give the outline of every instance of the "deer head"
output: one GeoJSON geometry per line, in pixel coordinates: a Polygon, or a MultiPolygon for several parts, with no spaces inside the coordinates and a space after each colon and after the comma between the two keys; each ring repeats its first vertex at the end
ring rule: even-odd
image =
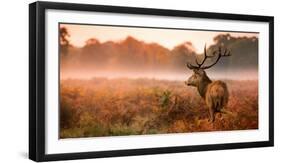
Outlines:
{"type": "Polygon", "coordinates": [[[222,48],[220,46],[217,51],[215,51],[211,54],[208,55],[206,51],[206,44],[204,48],[204,54],[203,59],[200,64],[199,62],[196,58],[196,61],[195,59],[196,65],[193,65],[189,63],[187,63],[187,67],[192,70],[193,70],[193,73],[191,77],[190,76],[186,82],[185,80],[185,84],[189,86],[193,86],[198,87],[203,84],[204,85],[210,83],[211,81],[207,75],[206,74],[205,69],[211,68],[213,66],[219,61],[221,57],[226,57],[230,56],[230,52],[226,49],[222,53],[222,48]],[[204,66],[205,61],[209,58],[212,58],[217,56],[215,62],[209,65],[206,65],[204,66]]]}

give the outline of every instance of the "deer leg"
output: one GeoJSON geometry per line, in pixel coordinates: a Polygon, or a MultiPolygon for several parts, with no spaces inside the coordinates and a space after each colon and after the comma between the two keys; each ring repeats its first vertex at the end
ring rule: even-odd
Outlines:
{"type": "Polygon", "coordinates": [[[209,110],[210,120],[208,121],[213,122],[214,122],[215,118],[214,115],[215,113],[213,108],[209,108],[209,110]]]}

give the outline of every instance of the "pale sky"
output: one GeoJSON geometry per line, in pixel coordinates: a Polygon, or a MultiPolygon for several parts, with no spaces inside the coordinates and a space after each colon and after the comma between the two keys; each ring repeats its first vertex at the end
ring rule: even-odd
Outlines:
{"type": "Polygon", "coordinates": [[[131,36],[138,40],[143,41],[147,43],[157,43],[169,49],[171,49],[180,44],[188,41],[192,42],[192,43],[197,53],[202,53],[206,42],[207,46],[213,44],[213,38],[219,34],[224,34],[228,33],[234,37],[245,36],[250,37],[254,36],[258,37],[258,33],[249,33],[227,32],[208,31],[188,30],[164,29],[143,28],[129,27],[100,26],[92,25],[85,25],[65,24],[61,24],[61,27],[66,27],[70,35],[69,39],[71,44],[78,47],[81,47],[85,45],[85,41],[91,38],[97,38],[100,42],[113,41],[123,41],[126,37],[131,36]]]}

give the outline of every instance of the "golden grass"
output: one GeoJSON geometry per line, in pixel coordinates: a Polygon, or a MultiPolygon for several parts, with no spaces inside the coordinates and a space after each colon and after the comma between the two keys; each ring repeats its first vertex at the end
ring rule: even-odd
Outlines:
{"type": "Polygon", "coordinates": [[[94,137],[107,136],[132,135],[153,134],[195,132],[237,130],[258,129],[258,81],[226,81],[230,94],[230,98],[227,106],[228,114],[217,113],[215,123],[208,122],[208,110],[203,99],[198,94],[196,88],[186,86],[183,81],[171,81],[147,79],[117,79],[95,78],[91,80],[62,80],[60,86],[60,138],[94,137]]]}

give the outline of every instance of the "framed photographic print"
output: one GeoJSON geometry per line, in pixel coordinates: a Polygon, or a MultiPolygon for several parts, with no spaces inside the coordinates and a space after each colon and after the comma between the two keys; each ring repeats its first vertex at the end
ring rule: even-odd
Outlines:
{"type": "Polygon", "coordinates": [[[29,72],[29,158],[35,161],[44,161],[123,156],[228,149],[273,146],[273,45],[273,17],[265,16],[229,14],[171,10],[63,3],[47,2],[36,2],[29,5],[29,49],[30,53],[29,72]]]}

